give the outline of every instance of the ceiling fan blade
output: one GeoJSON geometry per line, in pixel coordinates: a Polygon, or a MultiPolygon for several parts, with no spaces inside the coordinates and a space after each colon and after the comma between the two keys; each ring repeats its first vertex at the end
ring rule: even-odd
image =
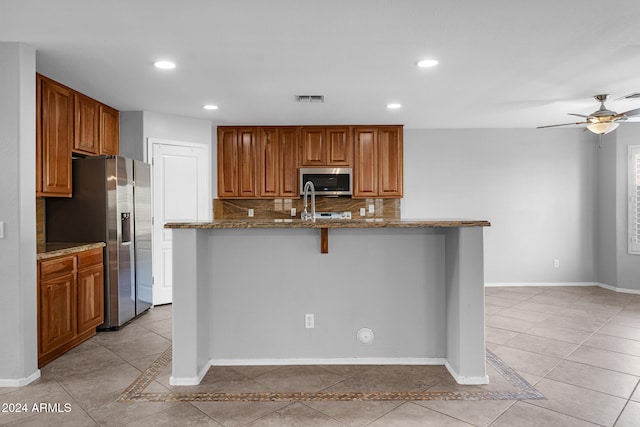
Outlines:
{"type": "Polygon", "coordinates": [[[570,115],[586,118],[591,117],[588,115],[586,115],[574,113],[567,113],[570,115]]]}
{"type": "Polygon", "coordinates": [[[636,108],[636,109],[631,110],[621,113],[618,114],[614,117],[618,118],[624,116],[629,117],[636,116],[640,116],[640,108],[636,108]]]}
{"type": "Polygon", "coordinates": [[[569,123],[552,125],[542,126],[536,127],[536,129],[546,128],[563,126],[574,125],[586,124],[590,124],[590,122],[578,122],[574,123],[569,123]]]}
{"type": "Polygon", "coordinates": [[[627,99],[640,98],[640,93],[636,92],[635,92],[615,99],[614,101],[622,100],[623,99],[627,99]]]}

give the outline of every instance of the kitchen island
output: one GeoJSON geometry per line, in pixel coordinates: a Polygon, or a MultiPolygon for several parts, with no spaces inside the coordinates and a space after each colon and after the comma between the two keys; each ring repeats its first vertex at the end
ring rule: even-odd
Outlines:
{"type": "Polygon", "coordinates": [[[483,228],[490,225],[488,221],[459,220],[324,220],[309,222],[294,220],[226,220],[203,223],[171,223],[164,225],[173,233],[173,358],[171,385],[198,385],[211,365],[344,364],[444,364],[459,384],[482,384],[488,382],[485,364],[483,242],[483,228]],[[373,341],[362,343],[355,338],[362,328],[371,329],[373,341]],[[309,325],[307,314],[314,314],[315,325],[309,325]]]}

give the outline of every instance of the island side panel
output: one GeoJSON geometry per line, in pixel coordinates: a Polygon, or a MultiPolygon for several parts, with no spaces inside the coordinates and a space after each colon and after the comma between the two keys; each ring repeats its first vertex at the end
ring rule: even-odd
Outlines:
{"type": "Polygon", "coordinates": [[[187,229],[173,229],[173,342],[172,375],[169,382],[173,385],[198,385],[210,366],[209,342],[211,322],[209,299],[211,283],[209,264],[210,260],[208,241],[209,230],[187,229]]]}
{"type": "Polygon", "coordinates": [[[444,230],[432,228],[390,228],[384,229],[329,229],[329,254],[320,254],[320,229],[213,229],[210,238],[211,275],[214,279],[211,298],[212,311],[211,352],[214,364],[255,363],[275,363],[288,359],[294,363],[348,361],[352,363],[375,361],[382,363],[400,363],[412,359],[420,363],[443,363],[445,354],[445,317],[444,230]],[[372,345],[359,344],[356,339],[357,330],[363,327],[373,328],[375,339],[372,345]],[[315,313],[315,329],[304,329],[304,313],[315,313]]]}
{"type": "Polygon", "coordinates": [[[461,228],[451,228],[446,231],[445,251],[446,255],[446,310],[447,332],[447,367],[458,383],[465,384],[488,384],[486,368],[484,317],[484,279],[483,256],[483,227],[463,227],[461,228]]]}

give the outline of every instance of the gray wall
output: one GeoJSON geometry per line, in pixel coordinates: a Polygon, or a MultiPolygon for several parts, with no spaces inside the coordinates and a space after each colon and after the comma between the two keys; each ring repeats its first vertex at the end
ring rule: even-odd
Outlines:
{"type": "Polygon", "coordinates": [[[37,365],[36,291],[36,241],[35,194],[35,50],[25,44],[0,42],[0,123],[0,198],[0,221],[4,222],[4,238],[0,240],[0,287],[2,294],[0,301],[0,322],[3,326],[2,339],[2,349],[0,353],[0,385],[12,385],[12,382],[24,383],[39,376],[37,365]]]}
{"type": "Polygon", "coordinates": [[[212,145],[212,125],[211,121],[146,111],[129,111],[120,113],[120,149],[121,155],[145,162],[147,158],[147,138],[155,138],[212,145]]]}
{"type": "Polygon", "coordinates": [[[593,135],[580,129],[465,129],[430,130],[406,129],[404,133],[405,197],[402,203],[402,215],[406,218],[469,218],[490,220],[493,226],[485,229],[485,280],[490,283],[591,282],[597,281],[596,262],[596,163],[597,141],[593,135]],[[559,268],[553,267],[554,259],[559,260],[559,268]]]}
{"type": "Polygon", "coordinates": [[[211,290],[211,356],[215,359],[355,358],[437,358],[446,356],[446,322],[442,321],[445,309],[444,230],[420,229],[329,229],[329,253],[320,253],[320,231],[316,229],[236,229],[232,230],[212,230],[209,239],[211,290]],[[356,333],[362,326],[374,330],[375,338],[373,345],[364,345],[357,342],[356,333]],[[315,314],[315,329],[304,329],[304,316],[307,312],[315,314]]]}

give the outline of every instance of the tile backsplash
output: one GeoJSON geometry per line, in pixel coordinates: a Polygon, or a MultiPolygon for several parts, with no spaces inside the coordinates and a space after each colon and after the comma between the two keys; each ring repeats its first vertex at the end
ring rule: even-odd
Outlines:
{"type": "Polygon", "coordinates": [[[45,197],[36,197],[36,239],[38,251],[40,248],[44,248],[46,239],[45,230],[45,197]]]}
{"type": "MultiPolygon", "coordinates": [[[[291,208],[296,208],[296,218],[300,218],[300,214],[304,208],[303,199],[213,199],[213,218],[218,220],[222,219],[283,219],[291,218],[291,208]],[[253,218],[248,215],[250,208],[254,214],[253,218]]],[[[354,199],[346,197],[316,197],[316,212],[335,212],[350,211],[353,219],[364,218],[375,218],[400,219],[400,199],[384,199],[380,198],[362,199],[354,199]],[[360,217],[360,211],[363,207],[365,211],[365,217],[360,217]],[[373,213],[370,212],[370,205],[373,205],[373,213]]],[[[310,199],[307,207],[310,209],[310,199]]]]}

